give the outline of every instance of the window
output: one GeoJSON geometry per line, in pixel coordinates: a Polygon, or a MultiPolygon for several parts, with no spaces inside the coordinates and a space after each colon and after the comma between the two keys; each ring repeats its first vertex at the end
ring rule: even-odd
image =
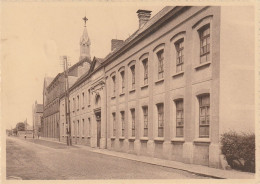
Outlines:
{"type": "Polygon", "coordinates": [[[116,113],[112,113],[113,121],[113,137],[117,136],[116,135],[116,113]]]}
{"type": "Polygon", "coordinates": [[[164,50],[163,49],[157,52],[158,64],[158,79],[162,79],[164,76],[164,58],[163,53],[164,55],[164,50]]]}
{"type": "Polygon", "coordinates": [[[202,63],[210,61],[210,28],[209,24],[207,25],[206,25],[199,30],[200,42],[200,63],[202,63]]]}
{"type": "Polygon", "coordinates": [[[112,90],[113,88],[112,95],[113,96],[115,96],[116,90],[116,79],[114,75],[112,78],[113,83],[113,87],[112,90]]]}
{"type": "Polygon", "coordinates": [[[184,57],[184,39],[181,39],[175,43],[176,53],[176,72],[178,72],[183,71],[184,57]]]}
{"type": "Polygon", "coordinates": [[[131,87],[133,89],[135,89],[135,65],[131,66],[130,70],[131,69],[132,78],[131,87]]]}
{"type": "Polygon", "coordinates": [[[122,131],[122,137],[126,136],[125,135],[125,112],[123,111],[119,112],[121,113],[121,117],[122,131]]]}
{"type": "Polygon", "coordinates": [[[208,93],[207,95],[199,96],[199,137],[209,137],[209,133],[210,115],[210,97],[208,93]]]}
{"type": "Polygon", "coordinates": [[[75,111],[76,105],[75,98],[73,98],[73,113],[75,111]]]}
{"type": "Polygon", "coordinates": [[[164,135],[164,106],[162,102],[161,104],[157,104],[158,116],[158,137],[163,137],[164,135]]]}
{"type": "Polygon", "coordinates": [[[121,74],[121,93],[124,93],[125,89],[125,72],[123,71],[119,74],[121,74]]]}
{"type": "Polygon", "coordinates": [[[184,115],[183,111],[184,113],[183,106],[183,100],[181,99],[176,101],[175,100],[176,110],[176,137],[183,137],[184,133],[184,115]]]}
{"type": "Polygon", "coordinates": [[[82,108],[84,108],[85,104],[85,100],[84,91],[82,94],[82,108]]]}
{"type": "Polygon", "coordinates": [[[85,134],[85,123],[83,118],[82,120],[82,136],[86,135],[85,134]]]}
{"type": "Polygon", "coordinates": [[[143,109],[143,117],[144,119],[143,118],[144,124],[144,137],[148,137],[148,106],[144,106],[143,109]]]}
{"type": "Polygon", "coordinates": [[[89,125],[89,129],[88,136],[91,136],[91,120],[92,119],[88,118],[89,125]]]}
{"type": "Polygon", "coordinates": [[[79,110],[79,103],[80,105],[79,99],[79,95],[77,95],[77,110],[79,110]]]}
{"type": "Polygon", "coordinates": [[[88,105],[92,104],[91,103],[91,93],[89,88],[88,90],[88,105]]]}
{"type": "Polygon", "coordinates": [[[73,134],[75,137],[76,130],[75,125],[75,121],[73,121],[73,128],[72,126],[73,130],[73,134]]]}
{"type": "Polygon", "coordinates": [[[144,69],[144,85],[148,84],[148,59],[147,58],[142,61],[144,69]]]}
{"type": "Polygon", "coordinates": [[[132,131],[131,129],[132,133],[132,135],[131,133],[132,137],[135,137],[135,109],[131,109],[131,113],[132,125],[132,131]]]}
{"type": "Polygon", "coordinates": [[[80,124],[79,119],[77,122],[77,136],[79,136],[80,124]]]}

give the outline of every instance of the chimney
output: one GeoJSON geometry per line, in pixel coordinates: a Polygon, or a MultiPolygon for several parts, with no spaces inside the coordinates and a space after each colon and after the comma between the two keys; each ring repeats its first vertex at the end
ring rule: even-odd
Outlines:
{"type": "Polygon", "coordinates": [[[111,41],[111,51],[113,51],[115,49],[119,48],[121,46],[123,46],[121,45],[125,42],[123,40],[113,39],[111,41]]]}
{"type": "Polygon", "coordinates": [[[143,10],[139,9],[136,13],[138,14],[139,22],[139,30],[142,26],[143,28],[144,23],[145,25],[149,20],[151,16],[151,12],[153,12],[148,10],[143,10]]]}

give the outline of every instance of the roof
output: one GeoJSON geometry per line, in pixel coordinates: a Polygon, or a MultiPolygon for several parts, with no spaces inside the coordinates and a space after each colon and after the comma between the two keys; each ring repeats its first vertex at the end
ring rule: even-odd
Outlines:
{"type": "Polygon", "coordinates": [[[144,26],[137,30],[130,36],[126,39],[122,45],[108,54],[104,59],[104,61],[111,57],[114,53],[118,52],[119,50],[130,42],[139,35],[149,28],[156,22],[160,19],[165,15],[175,8],[175,6],[167,6],[165,7],[154,16],[145,24],[144,25],[144,26]]]}
{"type": "Polygon", "coordinates": [[[68,76],[69,87],[70,87],[77,81],[78,77],[72,76],[68,76]]]}
{"type": "Polygon", "coordinates": [[[38,113],[42,113],[43,111],[43,104],[36,104],[35,107],[35,112],[38,113]]]}
{"type": "Polygon", "coordinates": [[[54,78],[52,77],[45,77],[46,85],[46,87],[52,82],[54,78]]]}

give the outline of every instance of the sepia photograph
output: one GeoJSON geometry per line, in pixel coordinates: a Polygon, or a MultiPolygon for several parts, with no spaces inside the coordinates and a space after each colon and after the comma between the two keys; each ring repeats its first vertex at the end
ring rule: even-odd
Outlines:
{"type": "Polygon", "coordinates": [[[255,183],[257,179],[257,164],[256,142],[259,131],[257,104],[258,65],[256,61],[257,49],[258,19],[256,1],[245,1],[241,4],[212,4],[206,2],[199,4],[182,4],[175,1],[165,3],[159,2],[113,1],[2,1],[1,6],[1,174],[2,183],[20,183],[33,180],[39,182],[49,181],[50,183],[67,180],[73,183],[84,182],[130,182],[179,182],[183,180],[192,183],[199,181],[224,181],[238,180],[233,183],[255,183]]]}

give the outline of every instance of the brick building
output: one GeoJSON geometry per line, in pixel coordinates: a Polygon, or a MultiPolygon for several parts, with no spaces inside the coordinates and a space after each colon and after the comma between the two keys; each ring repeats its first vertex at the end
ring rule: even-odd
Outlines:
{"type": "MultiPolygon", "coordinates": [[[[184,6],[170,7],[164,8],[150,19],[151,12],[146,10],[138,10],[139,26],[137,31],[124,41],[113,39],[111,43],[111,52],[103,59],[95,58],[90,60],[89,50],[90,42],[80,42],[82,46],[88,46],[86,51],[81,46],[81,52],[88,53],[83,57],[87,58],[86,68],[77,74],[77,80],[69,89],[71,127],[74,144],[80,144],[112,150],[196,164],[207,165],[211,167],[221,167],[220,138],[221,134],[230,130],[239,131],[254,131],[254,18],[253,9],[249,7],[192,7],[184,6]]],[[[64,94],[60,96],[59,108],[61,113],[59,118],[61,123],[60,136],[62,141],[66,140],[66,130],[64,94]]],[[[83,37],[85,41],[89,39],[84,28],[83,37]]]]}

